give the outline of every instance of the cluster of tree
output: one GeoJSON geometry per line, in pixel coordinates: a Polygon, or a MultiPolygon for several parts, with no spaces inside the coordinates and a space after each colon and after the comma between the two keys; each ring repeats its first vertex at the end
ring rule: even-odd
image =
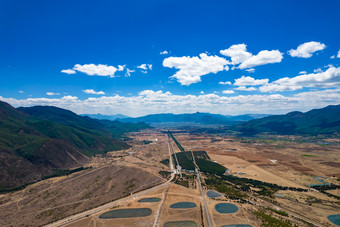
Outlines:
{"type": "Polygon", "coordinates": [[[80,167],[78,168],[68,170],[70,169],[56,169],[52,170],[52,173],[43,177],[42,180],[43,180],[55,177],[70,175],[70,174],[84,170],[91,168],[93,167],[80,167]]]}
{"type": "Polygon", "coordinates": [[[280,220],[276,218],[269,215],[262,211],[255,211],[253,212],[256,217],[262,221],[262,225],[260,226],[271,227],[293,227],[292,223],[290,221],[286,220],[280,220]]]}
{"type": "Polygon", "coordinates": [[[333,197],[337,199],[340,199],[340,196],[334,195],[330,193],[327,192],[327,190],[339,189],[340,187],[340,185],[337,185],[332,184],[328,185],[324,185],[314,186],[311,187],[331,197],[333,197]]]}

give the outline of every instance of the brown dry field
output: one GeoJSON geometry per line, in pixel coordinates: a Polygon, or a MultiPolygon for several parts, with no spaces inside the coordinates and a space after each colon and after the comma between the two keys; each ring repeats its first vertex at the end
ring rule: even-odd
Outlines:
{"type": "MultiPolygon", "coordinates": [[[[170,171],[168,167],[159,162],[169,157],[166,136],[155,129],[130,134],[132,148],[96,156],[92,158],[91,168],[71,175],[45,180],[29,186],[23,190],[0,195],[0,226],[37,226],[49,223],[82,211],[87,210],[166,181],[158,175],[161,170],[170,171]],[[149,144],[142,144],[145,140],[153,142],[149,144]]],[[[231,173],[241,177],[251,178],[284,186],[307,188],[307,184],[319,183],[313,176],[326,177],[325,181],[332,183],[339,183],[333,176],[340,176],[338,147],[328,146],[321,146],[307,143],[301,144],[295,143],[281,144],[241,143],[240,140],[228,137],[215,137],[211,135],[192,135],[180,133],[174,135],[186,150],[202,150],[207,151],[210,157],[231,170],[231,173]],[[312,155],[312,157],[302,156],[304,154],[312,155]]],[[[159,220],[160,226],[169,221],[180,220],[194,221],[198,226],[202,226],[201,207],[203,203],[196,181],[193,187],[187,188],[173,183],[168,187],[128,201],[120,205],[90,216],[68,225],[76,227],[89,226],[153,226],[155,215],[161,204],[159,220]],[[151,208],[152,214],[147,217],[138,218],[100,219],[99,215],[111,209],[126,208],[142,208],[151,208]],[[197,207],[188,209],[170,209],[171,204],[184,201],[197,203],[197,207]],[[139,203],[138,200],[145,197],[160,197],[162,201],[154,203],[139,203]]],[[[302,192],[286,191],[279,191],[284,197],[271,198],[276,204],[287,211],[301,215],[325,226],[334,226],[326,219],[327,215],[339,213],[340,205],[336,199],[315,191],[302,192]]],[[[214,226],[238,224],[248,224],[259,227],[261,223],[253,214],[260,206],[273,207],[273,204],[259,198],[256,205],[238,203],[222,197],[216,199],[208,198],[205,193],[210,216],[214,226]],[[220,214],[215,209],[215,205],[220,202],[230,202],[238,206],[239,210],[233,214],[220,214]]],[[[208,226],[203,208],[204,226],[208,226]]],[[[308,226],[301,223],[290,219],[299,226],[308,226]]],[[[179,152],[177,146],[173,143],[175,151],[179,152]]],[[[204,188],[204,193],[209,189],[204,188]]]]}
{"type": "MultiPolygon", "coordinates": [[[[155,219],[156,212],[161,204],[161,202],[147,203],[140,203],[137,201],[143,198],[156,197],[163,198],[164,194],[166,195],[160,211],[159,222],[159,226],[163,226],[166,222],[175,221],[193,221],[199,226],[203,226],[202,223],[200,205],[204,210],[201,196],[199,190],[189,189],[175,184],[171,184],[168,189],[157,191],[143,196],[127,203],[121,206],[112,208],[101,212],[71,224],[67,225],[67,227],[79,227],[86,226],[90,227],[119,226],[153,226],[155,219]],[[152,210],[152,214],[148,217],[136,218],[128,218],[100,219],[99,216],[103,213],[113,210],[124,208],[149,208],[152,210]],[[170,208],[170,205],[178,202],[192,202],[198,205],[194,208],[184,209],[178,209],[170,208]]],[[[213,226],[218,226],[236,224],[250,224],[253,226],[259,226],[260,223],[254,217],[248,205],[234,203],[239,209],[235,214],[221,214],[216,211],[214,207],[217,203],[224,202],[230,202],[222,198],[217,200],[206,197],[213,226]]],[[[208,226],[205,221],[204,226],[208,226]]]]}
{"type": "MultiPolygon", "coordinates": [[[[186,150],[202,150],[207,151],[211,159],[230,169],[231,173],[239,177],[249,178],[280,185],[308,189],[307,184],[316,184],[321,183],[312,176],[321,176],[327,182],[339,185],[340,183],[336,178],[340,178],[340,158],[339,154],[340,146],[322,146],[310,143],[267,144],[253,143],[241,143],[240,140],[228,137],[201,136],[184,134],[175,134],[176,138],[186,150]],[[312,156],[303,156],[305,153],[312,156]]],[[[301,192],[289,191],[278,191],[285,196],[274,198],[281,207],[315,221],[321,223],[325,226],[332,226],[326,217],[331,214],[339,214],[340,206],[339,200],[316,191],[301,192]]],[[[332,190],[330,194],[336,194],[340,190],[332,190]]]]}
{"type": "Polygon", "coordinates": [[[143,143],[136,141],[131,141],[132,148],[125,150],[108,153],[104,155],[98,155],[92,159],[91,168],[66,176],[53,178],[33,184],[20,191],[4,194],[0,194],[0,226],[38,226],[52,222],[79,212],[87,210],[120,198],[161,183],[165,181],[158,173],[161,170],[168,170],[168,168],[159,162],[168,156],[168,150],[165,141],[165,136],[154,132],[151,138],[146,131],[146,135],[138,136],[136,139],[141,141],[145,139],[154,140],[151,144],[143,145],[143,143]],[[155,141],[155,136],[159,136],[158,141],[155,141]]]}
{"type": "Polygon", "coordinates": [[[257,143],[246,144],[232,138],[226,137],[224,138],[216,137],[222,141],[211,142],[214,136],[192,136],[188,134],[176,134],[176,137],[187,150],[202,150],[207,151],[210,157],[231,170],[236,175],[243,177],[250,178],[273,183],[284,186],[300,187],[304,187],[308,184],[315,184],[320,183],[311,176],[318,176],[325,177],[327,182],[338,184],[335,177],[340,178],[340,158],[339,154],[340,146],[322,146],[310,143],[299,143],[277,144],[270,145],[257,143]],[[314,157],[302,156],[306,154],[314,157]]]}

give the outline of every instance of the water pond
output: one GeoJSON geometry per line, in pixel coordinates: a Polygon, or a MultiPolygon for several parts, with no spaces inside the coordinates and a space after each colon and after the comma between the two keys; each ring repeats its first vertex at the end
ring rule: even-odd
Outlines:
{"type": "Polygon", "coordinates": [[[207,192],[207,196],[211,198],[215,198],[220,197],[223,195],[218,192],[213,190],[210,190],[207,192]]]}
{"type": "Polygon", "coordinates": [[[229,203],[220,203],[215,205],[215,209],[220,213],[234,213],[238,211],[238,207],[236,205],[229,203]]]}
{"type": "Polygon", "coordinates": [[[340,226],[340,214],[336,214],[338,215],[330,215],[327,217],[329,221],[330,221],[336,225],[340,226]]]}
{"type": "Polygon", "coordinates": [[[278,197],[284,197],[284,194],[278,193],[273,194],[278,197]]]}
{"type": "Polygon", "coordinates": [[[132,208],[130,209],[122,209],[112,210],[107,212],[100,215],[99,218],[104,219],[123,218],[129,218],[140,217],[144,217],[148,216],[152,214],[152,210],[148,208],[132,208]]]}
{"type": "Polygon", "coordinates": [[[165,227],[195,227],[198,225],[195,222],[191,221],[170,221],[172,222],[167,222],[162,226],[165,227]]]}
{"type": "Polygon", "coordinates": [[[170,208],[182,209],[189,208],[193,208],[197,206],[195,203],[189,202],[178,202],[180,203],[175,203],[171,205],[170,204],[170,208]]]}
{"type": "Polygon", "coordinates": [[[144,198],[139,200],[138,202],[142,203],[143,202],[158,202],[162,199],[156,197],[152,197],[150,198],[144,198]]]}

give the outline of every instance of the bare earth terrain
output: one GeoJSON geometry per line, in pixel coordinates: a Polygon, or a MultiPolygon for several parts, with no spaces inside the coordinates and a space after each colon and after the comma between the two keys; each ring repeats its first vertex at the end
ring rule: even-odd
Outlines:
{"type": "MultiPolygon", "coordinates": [[[[227,194],[217,198],[210,198],[205,194],[211,188],[203,182],[208,177],[203,174],[201,179],[205,198],[212,226],[218,226],[240,224],[247,224],[253,226],[261,226],[264,222],[256,212],[265,210],[268,215],[268,208],[279,210],[286,212],[287,216],[269,210],[269,214],[276,219],[298,226],[309,226],[308,222],[318,226],[336,226],[327,220],[327,216],[333,214],[339,214],[340,204],[338,199],[309,188],[309,184],[319,184],[321,179],[325,182],[338,185],[340,174],[339,145],[323,146],[311,143],[299,143],[283,141],[248,141],[225,136],[207,135],[191,135],[187,133],[177,133],[173,135],[187,151],[206,151],[212,160],[224,166],[229,170],[229,174],[242,178],[249,178],[282,186],[305,189],[305,191],[279,190],[274,197],[259,196],[254,193],[257,189],[253,188],[246,194],[245,200],[230,199],[227,194]],[[216,211],[215,205],[222,202],[231,203],[238,207],[238,212],[230,214],[222,214],[216,211]]],[[[164,183],[166,179],[161,176],[160,171],[170,171],[170,167],[159,162],[169,158],[169,148],[167,142],[167,135],[156,130],[147,130],[130,134],[132,148],[93,157],[90,168],[68,176],[49,179],[32,185],[21,191],[0,195],[0,226],[35,226],[47,224],[69,216],[136,193],[145,189],[164,183]]],[[[140,196],[134,196],[115,206],[109,207],[66,224],[63,226],[162,226],[169,221],[192,221],[198,226],[209,226],[197,180],[195,174],[185,172],[189,183],[187,187],[172,182],[140,196]],[[98,217],[103,213],[122,208],[148,208],[152,211],[151,215],[144,217],[103,219],[98,217]],[[197,205],[193,208],[180,209],[170,208],[171,205],[180,202],[191,202],[197,205]],[[137,202],[141,199],[152,197],[160,198],[159,202],[137,202]]],[[[337,196],[340,190],[329,190],[330,194],[337,196]]],[[[178,148],[174,143],[174,152],[181,152],[178,148]]]]}

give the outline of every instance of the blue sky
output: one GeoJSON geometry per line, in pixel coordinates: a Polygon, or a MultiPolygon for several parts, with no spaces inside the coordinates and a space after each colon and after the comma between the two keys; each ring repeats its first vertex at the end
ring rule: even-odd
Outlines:
{"type": "Polygon", "coordinates": [[[284,113],[294,110],[304,111],[340,103],[340,32],[339,1],[149,1],[11,1],[0,1],[0,99],[15,106],[54,105],[80,113],[124,114],[134,116],[164,112],[181,113],[198,111],[234,115],[248,113],[284,113]]]}

